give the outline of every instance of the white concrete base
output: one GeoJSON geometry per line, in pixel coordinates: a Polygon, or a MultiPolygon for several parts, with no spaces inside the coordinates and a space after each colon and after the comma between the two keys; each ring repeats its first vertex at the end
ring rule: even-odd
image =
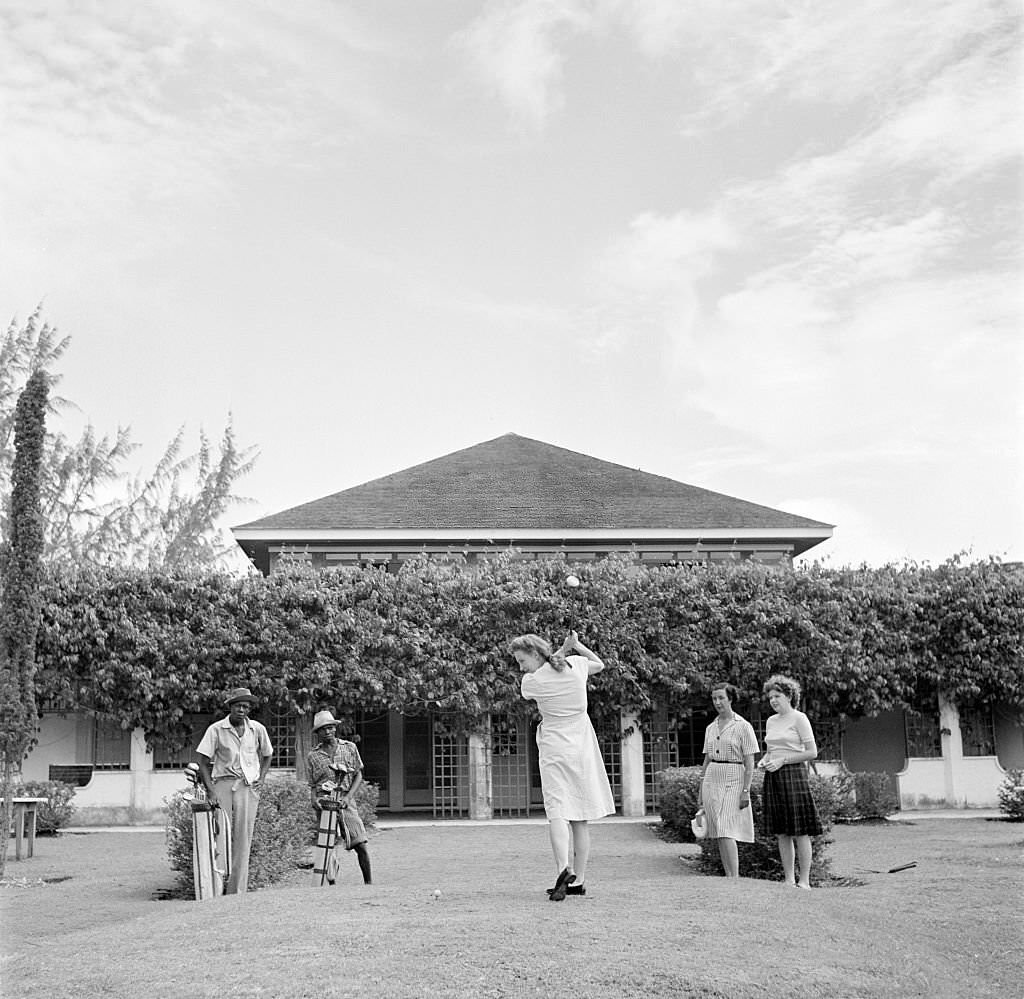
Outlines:
{"type": "Polygon", "coordinates": [[[942,758],[909,758],[905,769],[896,775],[901,810],[999,808],[998,789],[1007,775],[995,756],[963,757],[956,761],[942,758]]]}

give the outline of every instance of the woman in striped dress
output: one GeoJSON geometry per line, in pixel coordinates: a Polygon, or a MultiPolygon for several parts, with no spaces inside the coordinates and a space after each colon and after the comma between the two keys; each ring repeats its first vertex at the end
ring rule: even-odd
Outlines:
{"type": "Polygon", "coordinates": [[[806,763],[815,759],[819,753],[807,715],[797,709],[801,692],[800,684],[790,677],[777,674],[767,679],[763,688],[774,713],[766,722],[765,735],[766,752],[757,765],[765,771],[762,806],[766,832],[776,834],[786,884],[808,889],[812,855],[811,837],[821,834],[823,830],[809,786],[806,763]],[[799,860],[799,881],[796,876],[796,860],[799,860]]]}
{"type": "Polygon", "coordinates": [[[754,842],[754,827],[750,799],[750,788],[757,749],[757,740],[752,726],[731,708],[738,691],[731,684],[723,683],[712,687],[711,698],[718,716],[707,728],[703,748],[704,754],[698,803],[705,813],[708,838],[716,839],[726,877],[739,877],[738,842],[754,842]]]}

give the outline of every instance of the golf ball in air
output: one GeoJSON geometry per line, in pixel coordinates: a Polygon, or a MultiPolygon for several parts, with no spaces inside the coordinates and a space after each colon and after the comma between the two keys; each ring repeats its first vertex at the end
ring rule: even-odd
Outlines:
{"type": "Polygon", "coordinates": [[[574,575],[568,575],[565,580],[567,586],[574,588],[580,586],[580,581],[578,577],[574,575]]]}

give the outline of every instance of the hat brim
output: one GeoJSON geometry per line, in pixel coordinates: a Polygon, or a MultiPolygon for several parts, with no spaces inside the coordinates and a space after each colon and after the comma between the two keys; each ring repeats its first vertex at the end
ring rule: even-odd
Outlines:
{"type": "Polygon", "coordinates": [[[226,706],[230,706],[237,703],[248,703],[255,706],[259,703],[257,698],[248,696],[242,696],[229,699],[225,703],[226,706]]]}

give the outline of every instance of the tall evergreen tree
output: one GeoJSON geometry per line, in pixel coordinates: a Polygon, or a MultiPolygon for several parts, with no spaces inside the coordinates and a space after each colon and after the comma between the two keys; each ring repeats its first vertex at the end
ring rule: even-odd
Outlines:
{"type": "Polygon", "coordinates": [[[46,409],[49,390],[47,375],[38,370],[29,379],[17,402],[13,429],[14,447],[8,538],[0,547],[0,760],[3,770],[4,824],[0,844],[0,877],[5,868],[13,809],[14,778],[35,738],[38,716],[35,693],[36,641],[41,609],[40,586],[44,530],[40,499],[40,474],[44,446],[46,409]]]}

